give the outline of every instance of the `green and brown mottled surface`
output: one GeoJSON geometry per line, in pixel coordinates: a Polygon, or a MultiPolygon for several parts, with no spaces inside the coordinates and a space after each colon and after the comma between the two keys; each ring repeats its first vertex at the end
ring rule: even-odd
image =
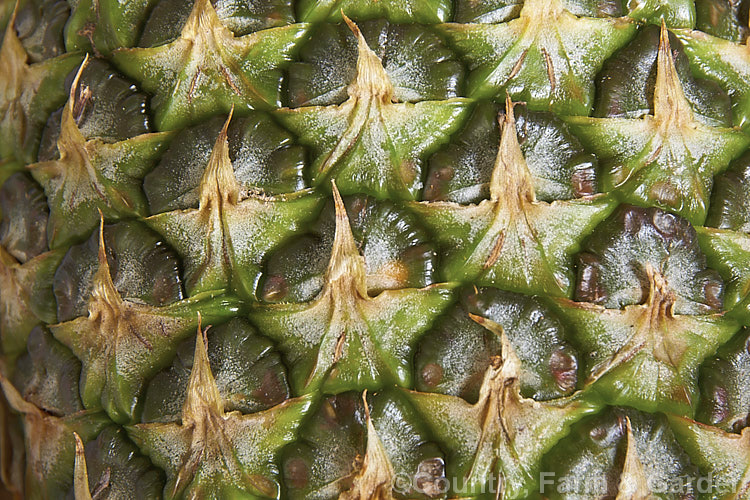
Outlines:
{"type": "Polygon", "coordinates": [[[0,497],[35,499],[559,499],[750,499],[750,0],[0,0],[0,338],[0,497]]]}

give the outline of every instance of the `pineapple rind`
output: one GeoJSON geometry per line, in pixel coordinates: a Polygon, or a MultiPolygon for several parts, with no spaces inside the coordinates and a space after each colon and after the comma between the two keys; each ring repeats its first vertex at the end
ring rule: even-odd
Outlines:
{"type": "MultiPolygon", "coordinates": [[[[279,1],[272,13],[243,16],[239,0],[196,0],[183,29],[154,37],[171,0],[75,2],[23,0],[1,0],[0,25],[10,23],[0,50],[7,71],[0,79],[0,180],[28,166],[49,199],[48,250],[25,255],[23,239],[16,239],[13,256],[0,245],[3,402],[19,412],[0,428],[0,476],[12,492],[40,498],[93,494],[132,495],[133,474],[147,475],[148,496],[185,497],[411,498],[415,497],[539,498],[544,474],[565,462],[580,463],[579,477],[593,481],[599,464],[618,498],[673,498],[657,487],[667,474],[710,474],[735,489],[698,492],[704,498],[743,498],[748,495],[750,456],[741,416],[733,428],[708,425],[707,405],[724,408],[719,388],[699,398],[708,367],[737,376],[711,356],[750,321],[748,236],[738,229],[702,227],[718,200],[711,199],[712,180],[750,146],[745,131],[750,100],[743,78],[746,47],[737,42],[740,32],[706,19],[706,1],[645,2],[621,8],[602,2],[527,1],[525,6],[492,2],[467,24],[446,24],[467,13],[467,1],[279,1]],[[449,283],[369,293],[358,236],[338,244],[317,298],[296,303],[264,304],[257,292],[269,256],[305,230],[337,187],[345,194],[368,195],[416,215],[398,222],[429,235],[439,248],[434,276],[449,283]],[[583,143],[591,171],[602,161],[601,195],[589,196],[593,180],[586,178],[562,200],[537,201],[534,185],[543,175],[527,166],[520,148],[499,158],[518,168],[493,173],[488,193],[464,203],[424,202],[429,157],[454,141],[475,107],[494,106],[507,92],[534,112],[551,112],[565,118],[564,130],[583,143]],[[446,57],[471,69],[464,89],[462,70],[454,71],[450,99],[399,102],[381,58],[359,38],[360,73],[347,88],[348,102],[278,109],[288,101],[283,83],[301,46],[316,43],[315,28],[343,19],[357,36],[357,23],[382,18],[397,24],[425,23],[444,35],[446,57]],[[299,173],[295,194],[240,189],[225,146],[214,192],[197,186],[196,203],[155,212],[143,192],[143,179],[163,155],[180,130],[218,115],[248,116],[262,109],[310,153],[287,171],[299,173]],[[418,392],[412,357],[420,342],[452,342],[430,333],[463,290],[483,284],[534,297],[564,319],[565,339],[583,356],[529,366],[534,353],[513,354],[514,317],[473,317],[502,346],[473,369],[486,376],[476,405],[457,395],[418,392]],[[104,244],[88,313],[57,324],[53,274],[67,250],[93,233],[102,216],[107,222],[145,220],[183,257],[187,299],[155,306],[121,294],[112,283],[104,244]],[[572,260],[588,238],[613,236],[603,221],[625,200],[644,213],[654,205],[694,225],[710,268],[721,274],[670,278],[640,254],[630,260],[642,298],[621,308],[571,302],[583,283],[593,283],[572,260]],[[234,317],[250,318],[289,372],[292,399],[258,412],[225,412],[231,389],[216,386],[225,368],[210,366],[204,343],[212,338],[200,330],[181,419],[143,424],[140,410],[148,381],[169,368],[179,347],[201,323],[222,323],[234,317]],[[78,125],[88,86],[68,86],[87,50],[89,58],[104,57],[151,96],[149,113],[159,131],[114,142],[82,135],[78,125]],[[590,118],[598,85],[594,76],[646,24],[664,23],[653,116],[590,118]],[[709,124],[681,94],[683,86],[667,44],[667,27],[679,37],[695,76],[711,80],[732,102],[732,126],[709,124]],[[80,387],[37,384],[46,358],[62,364],[62,373],[75,373],[77,360],[64,356],[29,358],[46,327],[84,363],[80,387]],[[581,450],[564,437],[606,417],[610,435],[601,463],[580,461],[581,450]],[[518,224],[493,226],[488,245],[477,241],[482,219],[471,212],[483,207],[509,206],[518,224]],[[537,400],[522,394],[527,370],[568,385],[562,395],[537,400]],[[38,160],[36,147],[55,126],[44,123],[66,98],[57,159],[38,160]],[[264,224],[253,226],[254,210],[233,218],[253,229],[232,234],[230,206],[252,199],[263,209],[278,203],[264,224]],[[710,310],[680,310],[681,285],[690,280],[702,286],[710,310]],[[447,208],[470,215],[463,231],[433,220],[435,211],[447,208]],[[161,220],[210,214],[207,220],[175,233],[161,220]],[[339,458],[330,448],[345,420],[354,438],[339,458]],[[64,409],[42,388],[67,392],[87,410],[64,409]],[[25,422],[26,478],[9,461],[20,457],[18,421],[25,422]],[[178,332],[148,327],[145,314],[179,325],[178,332]],[[656,125],[659,148],[648,133],[636,141],[638,126],[656,125]],[[14,21],[38,17],[39,25],[16,33],[14,21]],[[144,25],[157,44],[138,47],[144,25]],[[333,424],[331,438],[316,437],[316,426],[333,424]],[[120,446],[129,451],[104,459],[103,449],[120,446]],[[13,371],[33,367],[37,383],[13,371]],[[295,450],[320,462],[293,461],[295,450]],[[264,422],[250,432],[236,422],[264,422]],[[75,452],[74,429],[86,445],[75,452]],[[53,430],[40,437],[39,421],[53,430]],[[690,31],[697,24],[713,34],[690,31]],[[468,480],[469,490],[450,482],[468,480]]],[[[517,141],[511,103],[501,130],[517,141]]],[[[451,356],[475,345],[455,343],[451,356]]],[[[740,355],[736,373],[750,372],[740,355]]],[[[64,348],[49,337],[46,349],[64,348]]],[[[440,376],[433,366],[426,377],[440,376]]]]}

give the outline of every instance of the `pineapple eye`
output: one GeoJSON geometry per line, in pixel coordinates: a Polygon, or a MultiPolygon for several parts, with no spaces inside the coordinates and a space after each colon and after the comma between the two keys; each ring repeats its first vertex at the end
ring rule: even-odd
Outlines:
{"type": "MultiPolygon", "coordinates": [[[[381,60],[394,88],[393,98],[399,102],[447,99],[461,95],[465,70],[453,53],[429,27],[418,25],[403,25],[391,24],[384,20],[371,20],[357,23],[369,46],[381,60]]],[[[348,25],[341,23],[337,25],[327,24],[319,26],[314,34],[317,43],[304,45],[300,53],[300,61],[290,65],[288,71],[288,103],[290,107],[339,104],[348,99],[347,88],[355,78],[357,57],[357,42],[348,25]]]]}
{"type": "Polygon", "coordinates": [[[484,2],[478,2],[470,0],[458,0],[456,4],[455,21],[461,23],[483,23],[490,24],[506,22],[518,17],[524,2],[518,1],[496,0],[484,2]]]}
{"type": "Polygon", "coordinates": [[[27,175],[23,173],[16,173],[9,177],[0,189],[0,213],[3,217],[0,221],[0,244],[9,253],[20,262],[24,263],[47,250],[47,223],[49,215],[46,198],[41,188],[27,175]]]}
{"type": "Polygon", "coordinates": [[[552,486],[553,498],[612,498],[621,490],[623,475],[630,474],[631,480],[639,476],[652,488],[656,490],[664,484],[677,488],[677,481],[684,481],[682,495],[674,498],[695,499],[695,481],[700,474],[699,470],[690,460],[670,428],[665,416],[638,412],[627,408],[611,407],[598,415],[586,418],[575,425],[570,435],[559,442],[553,449],[555,459],[545,459],[541,469],[550,473],[555,482],[552,486]],[[638,473],[633,475],[633,464],[638,473]],[[626,473],[626,463],[631,466],[626,473]]]}
{"type": "Polygon", "coordinates": [[[438,488],[445,487],[445,456],[436,443],[431,440],[422,420],[401,392],[386,389],[375,395],[366,394],[367,408],[363,403],[361,394],[348,392],[325,398],[317,411],[309,417],[301,430],[302,439],[282,451],[281,468],[288,499],[309,498],[317,492],[326,491],[326,498],[375,498],[371,496],[351,496],[352,492],[366,484],[367,478],[393,480],[393,486],[406,498],[424,499],[442,495],[438,488]],[[375,452],[385,450],[385,457],[375,452]]]}
{"type": "Polygon", "coordinates": [[[70,13],[70,7],[67,1],[61,0],[45,0],[41,2],[23,2],[17,14],[15,23],[19,38],[31,61],[40,62],[64,54],[65,50],[63,31],[70,13]]]}
{"type": "Polygon", "coordinates": [[[707,266],[706,257],[701,250],[696,232],[687,220],[656,208],[647,209],[623,205],[598,228],[596,233],[583,243],[583,251],[578,257],[578,276],[575,294],[576,300],[597,303],[611,309],[619,309],[629,305],[645,303],[648,299],[651,285],[648,269],[664,278],[667,287],[676,297],[673,310],[678,314],[705,314],[722,310],[724,284],[718,273],[707,266]]]}
{"type": "MultiPolygon", "coordinates": [[[[233,118],[228,128],[229,154],[237,180],[244,191],[251,192],[262,191],[268,194],[277,194],[299,191],[307,186],[304,179],[305,151],[301,146],[297,145],[291,135],[282,129],[263,113],[254,113],[247,116],[233,118]]],[[[157,166],[144,178],[144,190],[149,202],[151,213],[157,214],[172,210],[197,207],[200,196],[200,182],[211,155],[212,149],[227,117],[214,117],[199,125],[187,128],[179,132],[157,166]]]]}
{"type": "MultiPolygon", "coordinates": [[[[211,0],[221,22],[237,36],[246,35],[264,29],[295,23],[295,18],[291,0],[250,1],[244,0],[211,0]]],[[[194,3],[181,0],[157,0],[146,22],[137,46],[144,47],[152,47],[172,41],[178,37],[190,14],[194,3]]]]}
{"type": "Polygon", "coordinates": [[[748,408],[750,404],[750,352],[748,348],[750,337],[750,329],[745,328],[719,349],[715,356],[709,359],[701,366],[700,379],[701,398],[697,413],[697,420],[713,426],[717,426],[728,432],[738,433],[748,425],[748,408]]]}
{"type": "MultiPolygon", "coordinates": [[[[659,26],[652,25],[644,27],[630,44],[605,63],[597,78],[597,96],[594,108],[593,117],[614,117],[633,118],[653,113],[654,107],[653,100],[660,35],[659,26]]],[[[671,33],[669,39],[675,65],[685,96],[699,119],[709,125],[727,127],[732,127],[731,98],[713,81],[693,77],[682,43],[671,33]]]]}
{"type": "MultiPolygon", "coordinates": [[[[580,142],[568,129],[567,125],[553,114],[548,112],[528,111],[524,104],[517,104],[514,109],[519,142],[533,180],[537,199],[544,201],[567,200],[597,193],[597,158],[586,152],[580,142]]],[[[452,142],[430,158],[423,198],[429,201],[450,201],[463,204],[476,203],[489,197],[489,185],[499,146],[498,114],[501,107],[495,105],[477,106],[463,129],[452,142]]]]}
{"type": "MultiPolygon", "coordinates": [[[[436,251],[416,218],[395,203],[378,201],[373,198],[361,196],[344,198],[353,232],[361,253],[365,258],[368,292],[373,296],[384,290],[406,288],[421,288],[429,285],[435,281],[435,267],[436,251]]],[[[313,299],[323,287],[324,275],[330,256],[334,233],[334,216],[333,203],[328,202],[318,220],[307,233],[295,238],[270,255],[259,287],[261,298],[269,302],[304,302],[313,299]]]]}
{"type": "Polygon", "coordinates": [[[103,497],[114,498],[159,498],[163,493],[165,480],[164,475],[160,470],[154,469],[150,461],[140,453],[138,449],[130,440],[124,429],[113,426],[108,426],[102,430],[96,438],[86,444],[85,449],[85,455],[90,487],[93,492],[101,491],[103,497]]]}
{"type": "Polygon", "coordinates": [[[470,320],[464,307],[457,306],[440,320],[436,321],[436,326],[418,343],[415,353],[415,381],[417,390],[427,392],[436,392],[458,396],[470,402],[476,402],[484,375],[492,357],[500,354],[500,340],[489,331],[470,320]]]}
{"type": "MultiPolygon", "coordinates": [[[[125,222],[104,227],[104,237],[113,280],[116,288],[122,296],[156,306],[170,304],[183,298],[182,283],[179,270],[179,261],[175,253],[149,229],[137,222],[125,222]]],[[[98,232],[95,232],[87,241],[70,248],[55,275],[53,287],[57,301],[58,321],[67,321],[86,314],[88,302],[93,284],[93,277],[98,267],[98,232]]]]}
{"type": "MultiPolygon", "coordinates": [[[[493,24],[507,22],[519,16],[523,2],[516,0],[493,0],[479,2],[475,0],[457,0],[454,21],[460,23],[474,23],[493,24]]],[[[572,0],[566,2],[566,8],[572,13],[579,16],[598,17],[619,17],[623,15],[623,3],[616,0],[572,0]]]]}
{"type": "MultiPolygon", "coordinates": [[[[89,59],[79,77],[74,114],[79,129],[86,139],[100,139],[109,143],[123,141],[152,131],[147,95],[139,90],[133,83],[124,78],[107,63],[99,59],[89,59]]],[[[61,109],[51,114],[43,131],[39,151],[39,161],[59,159],[57,142],[59,138],[63,111],[61,109]]],[[[69,90],[78,70],[73,70],[65,80],[66,89],[69,90]]]]}
{"type": "Polygon", "coordinates": [[[27,343],[27,351],[19,358],[13,381],[26,400],[33,403],[45,411],[58,416],[66,415],[83,410],[78,388],[81,369],[81,363],[68,348],[58,342],[45,326],[38,326],[33,329],[29,335],[27,343]]]}
{"type": "Polygon", "coordinates": [[[496,321],[502,326],[522,363],[521,390],[523,395],[540,401],[562,397],[573,392],[578,384],[578,353],[568,342],[564,326],[555,313],[540,301],[523,295],[487,287],[476,289],[472,287],[461,292],[459,303],[442,317],[419,343],[415,355],[416,386],[418,390],[458,396],[470,402],[477,400],[484,375],[492,358],[501,354],[500,339],[492,332],[468,318],[470,313],[496,321]]]}
{"type": "MultiPolygon", "coordinates": [[[[239,411],[245,414],[265,410],[283,402],[290,397],[285,368],[278,353],[269,340],[259,335],[253,326],[243,319],[236,318],[224,324],[213,327],[208,331],[208,354],[212,372],[227,411],[239,411]]],[[[195,339],[188,339],[179,346],[173,365],[154,376],[143,395],[143,412],[140,420],[146,422],[174,422],[180,420],[193,362],[195,339]]]]}
{"type": "Polygon", "coordinates": [[[746,153],[731,164],[729,169],[715,178],[711,201],[706,221],[706,226],[722,229],[728,229],[745,233],[750,233],[750,154],[746,153]]]}

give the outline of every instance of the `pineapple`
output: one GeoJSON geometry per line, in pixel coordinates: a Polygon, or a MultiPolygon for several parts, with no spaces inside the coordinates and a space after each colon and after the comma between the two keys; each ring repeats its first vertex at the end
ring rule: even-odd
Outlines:
{"type": "Polygon", "coordinates": [[[724,0],[529,0],[518,2],[499,0],[1,0],[0,83],[0,478],[7,498],[490,499],[750,499],[750,67],[748,2],[724,0]]]}

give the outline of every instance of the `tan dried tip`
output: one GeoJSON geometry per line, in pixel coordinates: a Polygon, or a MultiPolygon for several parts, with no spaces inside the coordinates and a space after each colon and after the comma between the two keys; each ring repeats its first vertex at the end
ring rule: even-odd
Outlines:
{"type": "Polygon", "coordinates": [[[536,20],[540,26],[551,25],[565,10],[563,3],[559,0],[525,0],[519,17],[536,20]]]}
{"type": "Polygon", "coordinates": [[[16,258],[6,251],[4,247],[0,244],[0,273],[9,272],[11,268],[18,267],[19,263],[16,258]]]}
{"type": "Polygon", "coordinates": [[[4,308],[8,314],[8,320],[11,316],[16,317],[22,314],[22,308],[16,306],[15,302],[11,302],[11,297],[17,296],[21,286],[18,275],[22,267],[20,263],[9,253],[0,245],[0,288],[3,292],[0,295],[0,308],[4,308]]]}
{"type": "Polygon", "coordinates": [[[17,2],[8,21],[0,50],[0,62],[3,69],[3,77],[0,81],[0,90],[12,89],[17,90],[19,86],[24,84],[23,79],[28,68],[27,60],[28,56],[14,28],[17,11],[19,7],[19,2],[17,2]]]}
{"type": "Polygon", "coordinates": [[[672,56],[669,38],[669,32],[662,18],[660,38],[657,61],[657,72],[654,93],[654,118],[664,129],[672,126],[683,127],[693,123],[694,119],[693,111],[684,94],[672,56]]]}
{"type": "Polygon", "coordinates": [[[498,336],[501,342],[501,355],[492,359],[490,369],[495,371],[495,377],[498,377],[504,381],[517,380],[520,378],[522,367],[521,362],[508,338],[502,325],[482,316],[469,313],[469,318],[498,336]]]}
{"type": "Polygon", "coordinates": [[[21,414],[42,417],[43,415],[42,411],[33,404],[25,400],[15,387],[5,376],[0,374],[0,386],[1,386],[6,399],[12,409],[21,414]]]}
{"type": "Polygon", "coordinates": [[[229,155],[229,149],[227,133],[229,125],[233,115],[234,106],[232,106],[228,117],[214,145],[212,152],[200,183],[200,201],[199,206],[202,211],[211,208],[219,209],[224,204],[234,205],[239,201],[240,193],[240,186],[236,178],[229,155]]]}
{"type": "Polygon", "coordinates": [[[647,500],[656,498],[652,494],[650,489],[643,465],[638,455],[635,439],[633,435],[630,418],[626,416],[627,440],[627,448],[624,466],[621,475],[616,500],[647,500]]]}
{"type": "Polygon", "coordinates": [[[357,72],[354,80],[348,88],[348,93],[351,98],[375,98],[386,104],[393,100],[393,86],[382,64],[381,60],[369,47],[357,25],[341,11],[343,19],[357,39],[358,48],[357,72]]]}
{"type": "Polygon", "coordinates": [[[332,189],[335,207],[335,234],[331,256],[326,273],[325,281],[327,288],[342,291],[346,293],[355,292],[362,298],[367,298],[366,270],[364,258],[360,253],[352,233],[349,220],[344,203],[334,181],[332,181],[332,189]]]}
{"type": "Polygon", "coordinates": [[[362,465],[353,481],[350,490],[340,493],[339,500],[391,500],[395,474],[394,470],[386,451],[371,421],[369,406],[366,399],[367,391],[365,390],[362,395],[366,419],[367,431],[367,449],[362,465]]]}
{"type": "Polygon", "coordinates": [[[93,288],[90,301],[91,305],[102,304],[117,310],[123,301],[113,282],[108,261],[104,237],[104,217],[100,210],[99,244],[98,245],[98,262],[99,266],[93,278],[93,288]]]}
{"type": "MultiPolygon", "coordinates": [[[[642,351],[651,354],[659,361],[677,368],[681,360],[687,351],[687,344],[684,336],[676,335],[672,332],[679,332],[681,327],[669,324],[673,321],[678,321],[673,312],[674,305],[676,298],[665,278],[648,263],[645,268],[649,283],[649,294],[645,303],[637,306],[628,306],[624,310],[634,329],[633,333],[624,345],[608,360],[597,365],[587,379],[586,384],[589,385],[607,373],[612,367],[616,367],[630,359],[642,351]]],[[[684,391],[685,400],[690,402],[690,394],[684,391]]]]}
{"type": "Polygon", "coordinates": [[[647,304],[653,318],[660,321],[664,319],[669,319],[674,318],[674,306],[676,299],[674,292],[669,287],[667,281],[659,272],[655,270],[651,264],[647,263],[645,268],[649,284],[649,294],[647,300],[647,304]]]}
{"type": "Polygon", "coordinates": [[[63,159],[73,154],[85,154],[84,147],[86,140],[78,126],[78,120],[87,102],[91,98],[91,93],[89,87],[79,88],[79,83],[82,73],[88,64],[88,54],[86,54],[72,82],[68,98],[62,113],[60,134],[57,143],[61,158],[63,159]]]}
{"type": "Polygon", "coordinates": [[[499,149],[495,162],[490,182],[490,200],[495,201],[501,201],[505,203],[511,200],[518,200],[522,202],[535,202],[535,195],[533,181],[519,144],[514,113],[514,104],[509,95],[506,95],[504,119],[499,120],[501,132],[499,149]]]}
{"type": "Polygon", "coordinates": [[[229,36],[233,37],[229,29],[224,26],[210,0],[195,0],[192,10],[181,32],[181,38],[192,40],[199,38],[205,39],[211,37],[216,38],[217,34],[223,37],[229,36]]]}
{"type": "MultiPolygon", "coordinates": [[[[533,400],[521,398],[520,387],[521,363],[501,325],[484,317],[470,314],[471,319],[499,336],[501,341],[501,355],[492,357],[481,386],[478,401],[472,408],[473,415],[481,429],[477,450],[483,453],[498,453],[498,446],[515,454],[514,442],[519,434],[529,423],[530,414],[528,406],[535,408],[540,404],[533,400]]],[[[478,474],[484,475],[485,471],[473,468],[479,463],[475,461],[466,477],[474,477],[478,474]]],[[[515,459],[522,460],[523,456],[515,459]]]]}
{"type": "Polygon", "coordinates": [[[182,413],[182,422],[184,426],[203,420],[208,412],[217,416],[224,416],[224,404],[211,369],[206,346],[206,335],[208,328],[202,330],[200,314],[199,318],[193,364],[189,381],[186,398],[182,413]]]}
{"type": "Polygon", "coordinates": [[[75,500],[92,500],[89,488],[89,482],[86,462],[84,445],[80,437],[77,433],[73,432],[76,447],[74,471],[74,496],[75,500]]]}

